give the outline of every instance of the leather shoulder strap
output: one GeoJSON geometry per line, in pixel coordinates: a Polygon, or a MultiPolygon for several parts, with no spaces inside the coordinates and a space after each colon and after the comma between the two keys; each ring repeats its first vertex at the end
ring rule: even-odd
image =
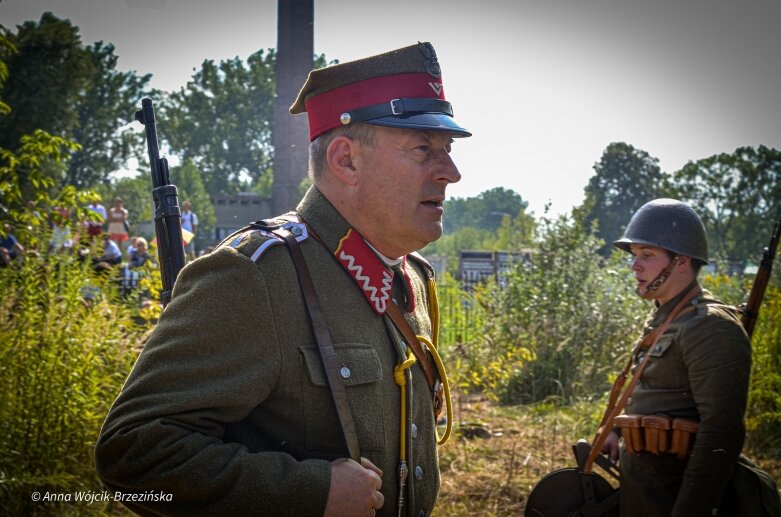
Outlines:
{"type": "Polygon", "coordinates": [[[602,420],[602,424],[598,430],[593,443],[592,448],[583,469],[583,474],[590,474],[595,460],[599,454],[604,443],[611,430],[613,420],[619,415],[624,408],[628,399],[641,376],[651,355],[646,353],[642,361],[635,371],[629,384],[618,399],[622,384],[631,366],[634,355],[641,349],[649,349],[654,346],[674,320],[681,315],[694,311],[695,307],[691,303],[701,292],[700,285],[696,285],[679,301],[662,324],[647,335],[638,345],[633,352],[625,369],[616,381],[610,396],[608,407],[602,420]]]}
{"type": "Polygon", "coordinates": [[[359,442],[353,417],[343,381],[339,374],[340,364],[333,345],[333,340],[325,320],[312,278],[300,247],[294,236],[289,233],[284,233],[281,237],[285,240],[298,276],[299,282],[307,309],[315,338],[317,342],[329,386],[343,432],[350,458],[359,463],[361,455],[359,442]]]}

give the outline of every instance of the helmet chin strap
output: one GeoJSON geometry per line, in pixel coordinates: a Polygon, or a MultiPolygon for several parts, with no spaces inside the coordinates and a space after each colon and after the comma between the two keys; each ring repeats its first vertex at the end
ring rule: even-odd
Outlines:
{"type": "Polygon", "coordinates": [[[670,261],[670,262],[648,286],[647,286],[645,295],[641,294],[639,288],[636,288],[636,293],[643,298],[648,298],[650,294],[658,290],[665,281],[669,278],[670,274],[676,265],[677,263],[678,255],[675,255],[670,261]]]}

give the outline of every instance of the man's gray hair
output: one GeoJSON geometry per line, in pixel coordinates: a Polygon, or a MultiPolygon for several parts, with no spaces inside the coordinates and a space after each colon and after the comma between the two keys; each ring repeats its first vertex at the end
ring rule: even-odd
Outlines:
{"type": "Polygon", "coordinates": [[[321,181],[324,173],[328,166],[327,161],[327,150],[332,141],[338,136],[345,136],[357,141],[362,144],[370,146],[374,145],[374,128],[372,125],[363,123],[356,123],[349,126],[337,128],[327,132],[319,136],[312,141],[309,146],[309,160],[308,173],[312,183],[317,184],[321,181]]]}

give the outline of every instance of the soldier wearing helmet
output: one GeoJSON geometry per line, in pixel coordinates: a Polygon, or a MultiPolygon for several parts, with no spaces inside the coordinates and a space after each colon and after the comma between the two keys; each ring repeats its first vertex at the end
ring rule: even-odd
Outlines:
{"type": "MultiPolygon", "coordinates": [[[[672,441],[627,446],[627,436],[619,443],[620,429],[611,434],[602,450],[614,461],[620,458],[621,482],[620,515],[636,517],[669,515],[678,516],[735,515],[729,483],[732,471],[744,441],[744,421],[751,361],[751,347],[736,310],[723,304],[700,286],[697,278],[700,267],[708,262],[707,239],[702,221],[689,205],[673,199],[657,199],[644,204],[632,217],[622,238],[613,244],[632,255],[632,267],[638,295],[653,302],[653,308],[645,324],[642,338],[660,327],[676,308],[677,315],[650,349],[637,348],[633,358],[636,369],[648,353],[648,360],[624,412],[636,422],[681,422],[692,426],[691,445],[684,454],[668,454],[672,441]],[[642,419],[649,414],[663,419],[642,419]]],[[[648,428],[641,428],[640,436],[648,437],[663,433],[670,438],[674,431],[670,429],[648,434],[648,428]]]]}

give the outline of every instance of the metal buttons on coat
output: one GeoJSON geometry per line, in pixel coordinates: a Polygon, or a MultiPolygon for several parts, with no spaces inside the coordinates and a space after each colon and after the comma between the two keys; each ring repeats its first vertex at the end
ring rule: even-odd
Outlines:
{"type": "Polygon", "coordinates": [[[351,376],[351,372],[349,368],[345,366],[343,366],[340,370],[340,375],[341,375],[343,379],[347,379],[351,376]]]}
{"type": "Polygon", "coordinates": [[[417,438],[418,430],[416,424],[412,423],[411,428],[411,435],[413,439],[417,438]]]}
{"type": "Polygon", "coordinates": [[[422,480],[423,476],[423,470],[420,466],[416,466],[414,472],[415,477],[418,481],[422,480]]]}
{"type": "Polygon", "coordinates": [[[421,509],[418,513],[417,516],[420,517],[425,517],[425,511],[421,509]]]}

